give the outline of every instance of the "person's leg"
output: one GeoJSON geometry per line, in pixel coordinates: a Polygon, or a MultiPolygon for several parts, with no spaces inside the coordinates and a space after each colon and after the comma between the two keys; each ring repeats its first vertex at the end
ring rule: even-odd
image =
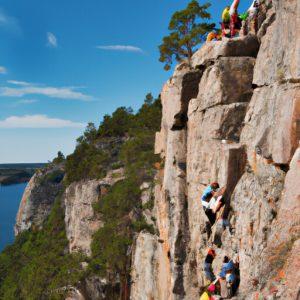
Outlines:
{"type": "Polygon", "coordinates": [[[205,263],[204,266],[205,277],[210,281],[213,282],[216,278],[214,274],[212,269],[212,265],[208,263],[205,263]]]}
{"type": "Polygon", "coordinates": [[[207,209],[206,208],[205,213],[208,218],[211,225],[213,225],[215,223],[216,217],[216,216],[211,209],[207,209]]]}
{"type": "Polygon", "coordinates": [[[237,13],[237,11],[239,4],[240,0],[234,0],[231,6],[230,7],[230,13],[231,17],[232,15],[237,13]]]}

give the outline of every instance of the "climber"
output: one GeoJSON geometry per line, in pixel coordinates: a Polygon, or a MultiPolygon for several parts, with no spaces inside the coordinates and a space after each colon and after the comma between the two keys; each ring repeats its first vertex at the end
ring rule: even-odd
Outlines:
{"type": "Polygon", "coordinates": [[[213,292],[214,293],[216,289],[215,284],[211,284],[211,286],[210,284],[206,291],[201,295],[200,300],[215,300],[217,299],[213,296],[213,292]]]}
{"type": "Polygon", "coordinates": [[[255,34],[257,33],[257,19],[260,5],[260,1],[258,0],[253,0],[253,2],[247,12],[248,12],[248,18],[246,22],[247,24],[247,31],[252,33],[255,34]]]}
{"type": "Polygon", "coordinates": [[[204,262],[204,271],[205,277],[209,282],[213,282],[216,278],[213,272],[212,267],[212,263],[216,255],[215,251],[213,249],[209,249],[204,262]]]}
{"type": "Polygon", "coordinates": [[[232,260],[228,260],[230,259],[226,256],[224,256],[223,261],[223,263],[220,274],[218,275],[222,278],[225,278],[226,276],[226,272],[229,271],[234,270],[234,264],[232,260]]]}
{"type": "Polygon", "coordinates": [[[212,225],[214,224],[216,219],[216,214],[224,204],[224,200],[223,195],[225,191],[225,188],[223,188],[218,191],[219,187],[219,185],[217,182],[213,182],[205,189],[203,193],[201,198],[202,204],[204,211],[208,218],[211,226],[212,225]]]}
{"type": "Polygon", "coordinates": [[[239,4],[240,0],[233,0],[233,2],[229,8],[228,6],[223,10],[222,17],[222,21],[221,25],[222,29],[222,36],[227,36],[234,37],[236,34],[241,28],[241,20],[239,16],[237,11],[239,4]],[[228,28],[230,32],[230,36],[228,33],[228,28]]]}
{"type": "Polygon", "coordinates": [[[239,271],[239,267],[238,258],[236,263],[235,263],[230,259],[226,256],[225,255],[223,259],[223,263],[220,274],[219,275],[220,280],[219,280],[221,288],[221,296],[225,298],[230,297],[232,297],[235,293],[238,287],[239,283],[238,276],[239,271]]]}
{"type": "Polygon", "coordinates": [[[223,37],[228,36],[229,38],[230,33],[230,29],[229,31],[230,25],[230,7],[228,6],[223,10],[222,15],[222,20],[221,24],[222,34],[223,37]]]}
{"type": "Polygon", "coordinates": [[[258,29],[258,20],[257,22],[261,1],[259,0],[253,0],[252,4],[246,12],[240,15],[239,16],[242,21],[242,26],[240,31],[240,35],[242,36],[246,36],[249,32],[253,34],[256,34],[258,29]]]}
{"type": "Polygon", "coordinates": [[[217,41],[219,39],[219,35],[214,31],[210,32],[207,36],[206,42],[217,41]]]}
{"type": "Polygon", "coordinates": [[[215,195],[219,188],[220,187],[218,183],[216,182],[214,182],[207,186],[203,193],[201,198],[202,202],[202,204],[204,207],[208,207],[208,204],[211,198],[215,195]]]}

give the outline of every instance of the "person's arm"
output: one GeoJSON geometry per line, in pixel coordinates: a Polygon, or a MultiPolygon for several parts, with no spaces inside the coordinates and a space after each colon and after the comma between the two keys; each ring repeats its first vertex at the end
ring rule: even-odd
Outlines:
{"type": "MultiPolygon", "coordinates": [[[[223,204],[223,200],[218,198],[218,199],[215,206],[213,210],[214,213],[217,213],[223,204]]],[[[221,197],[223,196],[218,196],[221,197]]]]}

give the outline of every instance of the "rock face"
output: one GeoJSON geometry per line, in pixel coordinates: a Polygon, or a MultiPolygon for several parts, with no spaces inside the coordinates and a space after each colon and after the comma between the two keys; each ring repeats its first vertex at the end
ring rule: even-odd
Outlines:
{"type": "Polygon", "coordinates": [[[123,169],[120,169],[108,172],[107,176],[101,180],[85,180],[73,183],[67,188],[63,196],[65,208],[65,218],[66,232],[69,243],[69,252],[81,252],[88,256],[91,254],[90,244],[91,246],[92,235],[101,227],[102,223],[98,216],[95,215],[93,205],[96,202],[107,192],[107,188],[119,180],[123,178],[123,169]]]}
{"type": "Polygon", "coordinates": [[[39,227],[41,226],[49,214],[51,210],[53,204],[56,198],[63,190],[63,186],[61,182],[63,178],[63,171],[61,166],[54,166],[37,171],[31,179],[28,184],[24,192],[19,208],[16,219],[15,230],[15,235],[17,235],[23,231],[29,229],[32,225],[39,227]]]}
{"type": "Polygon", "coordinates": [[[218,42],[207,43],[192,57],[195,70],[189,71],[183,64],[177,67],[171,79],[164,85],[161,95],[163,110],[161,130],[156,136],[155,152],[160,154],[164,163],[163,169],[158,171],[156,179],[154,213],[158,235],[140,233],[136,240],[132,264],[132,299],[199,299],[200,288],[204,285],[203,264],[207,249],[212,246],[216,249],[217,255],[213,265],[214,272],[219,273],[224,255],[239,259],[241,276],[237,299],[296,299],[300,283],[299,260],[300,217],[299,208],[300,201],[299,181],[300,99],[299,70],[300,6],[298,0],[284,1],[267,1],[258,37],[251,36],[218,42]],[[221,186],[226,186],[225,209],[231,228],[222,229],[217,222],[210,233],[207,228],[207,218],[203,210],[200,199],[202,191],[211,181],[218,181],[221,186]]]}
{"type": "Polygon", "coordinates": [[[69,251],[74,252],[79,251],[85,253],[86,255],[90,255],[90,246],[93,233],[102,225],[101,221],[94,215],[93,204],[99,199],[100,193],[99,182],[96,180],[92,180],[88,181],[84,181],[73,183],[67,188],[64,195],[65,213],[66,234],[69,241],[69,251]]]}

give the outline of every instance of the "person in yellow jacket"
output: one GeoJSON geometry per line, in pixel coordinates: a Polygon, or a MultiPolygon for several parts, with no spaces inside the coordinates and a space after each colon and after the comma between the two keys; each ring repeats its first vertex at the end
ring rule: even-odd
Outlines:
{"type": "Polygon", "coordinates": [[[199,300],[215,300],[215,296],[214,298],[213,294],[214,293],[216,289],[215,284],[211,284],[207,289],[201,296],[199,300]]]}
{"type": "Polygon", "coordinates": [[[229,23],[230,21],[230,7],[229,6],[225,7],[225,8],[222,13],[222,22],[225,23],[229,23]]]}

